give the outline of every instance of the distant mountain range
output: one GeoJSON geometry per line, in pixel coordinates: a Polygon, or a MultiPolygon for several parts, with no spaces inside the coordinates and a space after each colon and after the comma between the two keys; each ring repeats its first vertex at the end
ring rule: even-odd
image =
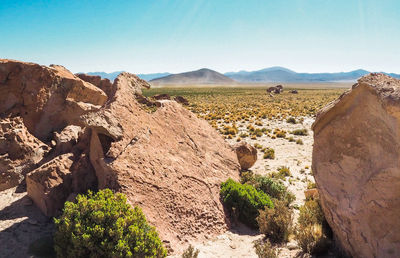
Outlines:
{"type": "MultiPolygon", "coordinates": [[[[300,82],[302,83],[307,82],[350,82],[355,81],[359,78],[371,72],[361,69],[348,72],[330,73],[298,73],[283,67],[272,67],[252,72],[245,71],[233,72],[225,73],[225,75],[239,82],[253,83],[270,82],[291,82],[295,83],[300,82]]],[[[400,74],[388,74],[393,77],[400,78],[400,74]]]]}
{"type": "MultiPolygon", "coordinates": [[[[118,71],[110,73],[100,72],[89,72],[86,74],[91,75],[95,75],[103,77],[101,78],[106,78],[112,81],[123,71],[118,71]]],[[[156,78],[164,77],[170,75],[170,73],[166,73],[160,73],[142,74],[137,74],[138,77],[147,81],[149,81],[156,78]]]]}
{"type": "Polygon", "coordinates": [[[177,74],[173,74],[163,77],[150,80],[150,83],[155,84],[228,84],[237,83],[234,80],[222,74],[215,71],[208,69],[204,68],[199,70],[177,74]]]}
{"type": "MultiPolygon", "coordinates": [[[[363,70],[361,69],[348,72],[330,73],[299,73],[283,67],[272,67],[255,71],[249,71],[229,72],[224,74],[205,68],[199,70],[176,74],[164,73],[138,74],[139,77],[154,84],[218,84],[243,83],[268,83],[272,82],[277,83],[281,82],[302,83],[335,82],[354,82],[360,77],[370,73],[369,71],[363,70]]],[[[91,72],[86,74],[93,75],[98,75],[113,81],[120,72],[109,73],[99,72],[91,72]]],[[[385,73],[391,76],[400,79],[400,74],[390,73],[385,73]]]]}

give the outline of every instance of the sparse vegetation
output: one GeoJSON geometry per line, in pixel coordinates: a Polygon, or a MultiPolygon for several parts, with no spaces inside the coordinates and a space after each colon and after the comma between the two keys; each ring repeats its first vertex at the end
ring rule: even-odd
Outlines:
{"type": "Polygon", "coordinates": [[[265,148],[261,151],[264,153],[263,158],[266,159],[275,159],[275,150],[272,148],[271,148],[267,147],[269,148],[265,148]]]}
{"type": "Polygon", "coordinates": [[[197,258],[198,256],[200,251],[197,249],[196,249],[191,245],[189,245],[189,246],[183,253],[181,257],[184,258],[197,258]]]}
{"type": "Polygon", "coordinates": [[[319,200],[315,200],[311,199],[306,201],[304,205],[300,207],[300,214],[298,220],[298,225],[296,231],[296,239],[303,251],[307,253],[314,254],[318,254],[322,253],[326,251],[330,244],[330,240],[328,237],[330,234],[330,230],[329,226],[326,221],[320,205],[319,200]]]}
{"type": "Polygon", "coordinates": [[[293,131],[292,130],[291,134],[300,136],[304,136],[308,135],[308,130],[306,129],[297,129],[293,131]]]}
{"type": "Polygon", "coordinates": [[[269,240],[267,240],[264,242],[263,240],[259,240],[254,242],[254,246],[256,253],[259,258],[278,258],[278,252],[272,245],[269,240]]]}
{"type": "Polygon", "coordinates": [[[258,190],[253,186],[248,184],[243,184],[236,182],[232,179],[228,179],[227,181],[221,184],[221,188],[220,193],[224,204],[235,213],[234,216],[236,216],[240,221],[249,226],[256,228],[257,226],[256,218],[259,214],[259,210],[267,206],[273,209],[273,204],[268,195],[262,191],[258,190]]]}
{"type": "Polygon", "coordinates": [[[287,206],[285,202],[278,200],[274,200],[274,208],[265,207],[265,209],[260,211],[259,217],[258,215],[257,220],[259,226],[260,232],[266,235],[271,241],[276,242],[287,242],[289,235],[292,231],[292,221],[293,213],[291,209],[287,206]]]}
{"type": "Polygon", "coordinates": [[[89,191],[87,195],[78,195],[76,199],[76,203],[66,202],[61,217],[55,220],[56,230],[54,238],[55,250],[58,257],[165,257],[167,253],[154,227],[148,224],[144,215],[139,207],[131,208],[123,194],[113,194],[111,190],[107,189],[94,193],[89,191]]]}
{"type": "Polygon", "coordinates": [[[293,117],[291,117],[287,119],[286,122],[289,123],[296,124],[297,122],[295,118],[293,117]]]}

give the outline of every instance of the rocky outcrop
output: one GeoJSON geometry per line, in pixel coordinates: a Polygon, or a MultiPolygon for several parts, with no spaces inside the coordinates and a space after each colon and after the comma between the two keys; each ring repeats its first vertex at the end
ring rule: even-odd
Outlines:
{"type": "Polygon", "coordinates": [[[72,178],[71,167],[73,163],[73,154],[70,153],[61,155],[55,158],[29,173],[27,176],[27,190],[30,197],[46,216],[55,216],[62,208],[66,199],[72,191],[72,178]]]}
{"type": "Polygon", "coordinates": [[[109,79],[105,78],[106,79],[103,79],[99,76],[89,75],[80,73],[75,75],[84,81],[88,82],[96,86],[105,92],[108,97],[110,98],[114,95],[113,94],[115,91],[112,84],[109,79]]]}
{"type": "Polygon", "coordinates": [[[283,86],[281,85],[276,85],[278,86],[271,87],[270,86],[267,90],[268,93],[272,93],[279,94],[282,92],[283,92],[283,86]]]}
{"type": "Polygon", "coordinates": [[[342,248],[350,255],[357,257],[400,257],[400,165],[399,161],[400,151],[400,81],[383,74],[371,74],[361,78],[349,91],[345,93],[337,100],[326,107],[318,114],[314,126],[313,171],[325,216],[342,248]]]}
{"type": "MultiPolygon", "coordinates": [[[[96,171],[100,188],[107,187],[116,188],[127,195],[130,201],[141,206],[150,222],[157,227],[162,238],[171,242],[173,249],[177,248],[178,242],[223,231],[226,227],[223,208],[219,200],[219,191],[220,183],[230,177],[238,179],[238,173],[239,167],[234,153],[219,134],[209,126],[207,122],[199,119],[193,114],[174,101],[163,101],[162,106],[153,113],[148,113],[135,101],[135,92],[121,78],[125,75],[121,75],[114,81],[117,88],[114,100],[92,116],[96,117],[112,117],[117,120],[111,124],[107,122],[111,119],[104,119],[93,128],[90,149],[90,159],[96,171]],[[124,133],[121,135],[115,134],[110,128],[117,127],[124,133]]],[[[93,125],[92,118],[86,118],[88,126],[93,125]]]]}
{"type": "Polygon", "coordinates": [[[81,75],[75,76],[62,66],[45,67],[36,64],[0,59],[0,126],[4,133],[0,134],[0,185],[5,181],[5,188],[18,184],[27,172],[26,181],[28,194],[39,208],[48,216],[56,215],[67,199],[88,189],[109,188],[126,194],[130,203],[141,207],[149,220],[158,230],[163,240],[176,250],[182,248],[180,244],[192,238],[200,238],[222,232],[227,226],[219,194],[220,183],[230,177],[235,179],[239,178],[239,166],[235,153],[206,121],[200,119],[176,102],[169,100],[151,101],[141,94],[143,88],[149,88],[149,84],[136,76],[123,72],[112,83],[95,76],[81,75]],[[18,147],[24,151],[16,151],[20,156],[10,157],[18,147]],[[4,180],[4,173],[17,176],[4,180]],[[19,125],[8,126],[11,122],[19,125]]]}
{"type": "Polygon", "coordinates": [[[238,160],[242,170],[246,170],[252,167],[256,161],[257,159],[257,149],[251,145],[245,142],[241,142],[237,144],[234,147],[237,157],[238,160]]]}
{"type": "Polygon", "coordinates": [[[49,140],[52,132],[61,130],[68,125],[81,125],[79,117],[84,114],[98,109],[107,101],[107,96],[102,90],[91,84],[77,78],[62,66],[43,67],[37,64],[8,60],[0,59],[0,114],[10,116],[20,116],[23,120],[26,127],[31,134],[43,141],[49,140]]]}
{"type": "Polygon", "coordinates": [[[189,105],[189,101],[185,98],[181,96],[175,96],[174,99],[175,101],[183,105],[189,105]]]}
{"type": "Polygon", "coordinates": [[[36,167],[34,166],[39,163],[50,148],[45,144],[30,134],[25,126],[21,117],[14,117],[12,118],[6,118],[0,121],[0,191],[16,186],[21,183],[27,173],[36,167]]]}

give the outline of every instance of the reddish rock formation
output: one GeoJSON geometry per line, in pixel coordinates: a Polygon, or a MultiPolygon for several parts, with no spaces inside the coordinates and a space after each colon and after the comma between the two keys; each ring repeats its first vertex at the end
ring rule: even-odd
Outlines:
{"type": "Polygon", "coordinates": [[[107,96],[104,92],[93,85],[78,79],[66,69],[61,66],[44,67],[37,64],[8,60],[0,59],[0,114],[7,114],[10,116],[21,116],[27,129],[33,135],[41,140],[49,140],[50,133],[56,131],[63,129],[65,126],[73,124],[80,125],[80,121],[79,117],[83,114],[99,109],[107,100],[107,96]]]}
{"type": "Polygon", "coordinates": [[[371,74],[361,78],[350,91],[346,92],[337,100],[326,107],[318,114],[314,126],[313,171],[322,205],[326,218],[332,228],[337,240],[346,252],[355,257],[400,257],[400,165],[399,161],[400,153],[400,81],[382,74],[371,74]]]}
{"type": "Polygon", "coordinates": [[[24,179],[26,173],[34,169],[36,164],[41,161],[44,155],[51,149],[45,144],[30,134],[23,123],[23,120],[19,117],[15,117],[13,118],[6,118],[0,121],[0,191],[16,186],[24,179]]]}
{"type": "MultiPolygon", "coordinates": [[[[223,138],[205,121],[199,119],[193,114],[174,101],[150,102],[141,95],[142,88],[150,88],[148,83],[129,73],[121,73],[112,84],[97,77],[83,75],[75,76],[61,66],[44,67],[36,64],[0,59],[0,121],[5,124],[10,123],[7,119],[15,119],[24,129],[25,138],[33,140],[18,141],[18,148],[25,148],[38,157],[34,159],[27,155],[20,157],[23,162],[31,162],[34,166],[28,166],[26,172],[30,172],[26,178],[28,194],[46,215],[56,215],[68,197],[95,187],[112,189],[125,193],[132,205],[140,205],[149,220],[157,229],[164,240],[169,241],[172,247],[178,251],[181,247],[180,243],[193,238],[200,239],[204,236],[219,233],[227,227],[222,205],[219,199],[219,191],[220,183],[230,177],[238,180],[239,165],[235,153],[225,142],[223,138]],[[154,113],[146,112],[142,103],[143,101],[159,107],[154,113]]],[[[6,165],[14,169],[22,164],[6,158],[6,165]]],[[[21,173],[13,180],[12,184],[5,183],[6,187],[19,183],[25,173],[21,173]]],[[[9,145],[3,145],[0,133],[0,149],[4,147],[3,153],[11,153],[9,145]]],[[[0,174],[11,172],[0,166],[0,174]]],[[[8,135],[9,127],[0,128],[8,135]]]]}
{"type": "Polygon", "coordinates": [[[238,160],[242,170],[246,170],[252,167],[256,161],[257,159],[257,152],[256,148],[249,144],[245,142],[240,142],[240,143],[234,146],[238,160]]]}
{"type": "Polygon", "coordinates": [[[108,78],[103,79],[99,76],[95,76],[79,73],[81,74],[76,74],[76,76],[83,80],[92,84],[96,86],[105,92],[108,97],[110,98],[113,96],[113,92],[116,91],[113,89],[113,85],[108,78]]]}
{"type": "Polygon", "coordinates": [[[157,100],[169,100],[172,98],[167,94],[157,94],[159,95],[154,95],[153,98],[157,100]]]}
{"type": "Polygon", "coordinates": [[[219,134],[205,121],[199,119],[193,114],[173,101],[164,101],[162,107],[152,114],[146,112],[134,101],[135,97],[134,91],[121,79],[124,75],[120,75],[116,80],[117,91],[113,102],[109,103],[98,112],[84,116],[88,126],[93,127],[90,150],[90,158],[96,171],[100,188],[107,187],[118,188],[121,192],[126,193],[130,201],[141,206],[150,222],[156,226],[162,238],[171,241],[172,247],[176,247],[177,242],[220,232],[226,228],[225,217],[219,198],[220,183],[230,177],[238,179],[238,171],[239,167],[234,153],[219,134]]]}
{"type": "Polygon", "coordinates": [[[175,101],[183,105],[189,105],[189,101],[185,98],[181,96],[175,96],[174,99],[175,101]]]}

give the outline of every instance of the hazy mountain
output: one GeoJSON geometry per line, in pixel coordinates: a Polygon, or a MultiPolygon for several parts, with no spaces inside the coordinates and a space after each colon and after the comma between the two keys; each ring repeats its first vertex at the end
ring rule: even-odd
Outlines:
{"type": "Polygon", "coordinates": [[[360,77],[364,75],[370,73],[365,70],[357,70],[349,72],[331,73],[297,73],[291,70],[281,67],[272,67],[256,71],[249,72],[245,71],[233,72],[226,73],[227,76],[240,82],[321,82],[344,81],[354,81],[360,77]]]}
{"type": "Polygon", "coordinates": [[[138,77],[147,81],[148,81],[159,78],[164,77],[172,74],[170,73],[165,72],[163,73],[159,73],[143,74],[137,74],[138,77]]]}
{"type": "MultiPolygon", "coordinates": [[[[248,71],[231,72],[224,74],[227,76],[240,82],[324,82],[347,81],[355,81],[361,76],[371,73],[368,71],[360,69],[348,72],[332,73],[297,73],[291,70],[281,67],[272,67],[264,69],[261,70],[248,72],[248,71]]],[[[391,76],[396,78],[400,78],[400,74],[389,73],[387,74],[391,76]]]]}
{"type": "Polygon", "coordinates": [[[234,80],[222,74],[215,71],[208,69],[204,68],[199,70],[182,73],[177,74],[173,74],[163,77],[151,80],[150,82],[156,84],[227,84],[236,83],[234,80]]]}
{"type": "MultiPolygon", "coordinates": [[[[89,72],[86,74],[91,75],[95,75],[103,77],[101,78],[106,78],[112,81],[123,71],[118,71],[110,73],[100,72],[89,72]]],[[[171,74],[169,73],[152,73],[150,74],[137,74],[138,77],[147,81],[157,78],[163,77],[171,74]]]]}

